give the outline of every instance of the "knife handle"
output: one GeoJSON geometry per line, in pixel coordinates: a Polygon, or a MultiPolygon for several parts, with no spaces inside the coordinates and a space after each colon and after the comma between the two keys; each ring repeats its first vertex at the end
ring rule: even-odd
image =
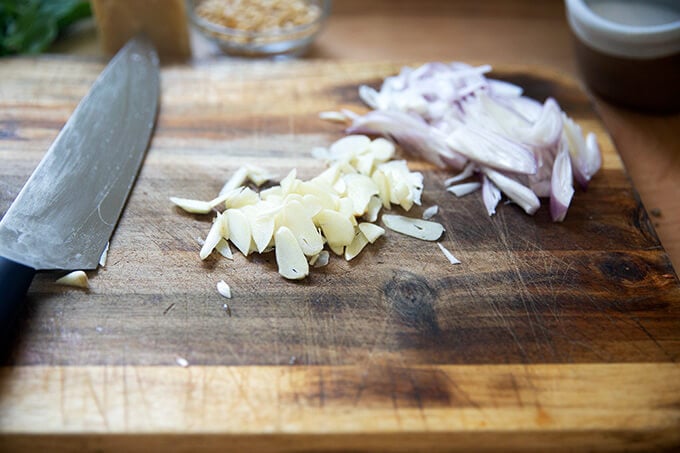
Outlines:
{"type": "Polygon", "coordinates": [[[25,299],[26,294],[36,271],[32,268],[0,256],[0,343],[4,343],[8,338],[9,334],[18,314],[22,303],[25,299]]]}

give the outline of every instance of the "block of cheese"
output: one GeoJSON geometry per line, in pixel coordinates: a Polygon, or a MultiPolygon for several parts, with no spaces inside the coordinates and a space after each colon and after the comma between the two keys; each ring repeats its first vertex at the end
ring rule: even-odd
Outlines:
{"type": "Polygon", "coordinates": [[[99,38],[103,51],[109,54],[115,54],[130,38],[143,31],[154,43],[162,61],[173,61],[187,59],[191,54],[187,17],[184,0],[92,0],[92,5],[98,28],[99,38]]]}

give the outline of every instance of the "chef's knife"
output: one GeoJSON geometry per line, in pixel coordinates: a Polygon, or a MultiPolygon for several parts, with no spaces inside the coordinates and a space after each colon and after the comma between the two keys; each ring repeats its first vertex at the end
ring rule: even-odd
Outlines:
{"type": "Polygon", "coordinates": [[[13,203],[0,221],[0,341],[6,336],[37,270],[63,269],[67,270],[96,268],[120,215],[143,160],[154,126],[158,107],[159,87],[159,66],[157,53],[148,39],[136,36],[117,53],[94,83],[90,91],[81,101],[13,203]]]}

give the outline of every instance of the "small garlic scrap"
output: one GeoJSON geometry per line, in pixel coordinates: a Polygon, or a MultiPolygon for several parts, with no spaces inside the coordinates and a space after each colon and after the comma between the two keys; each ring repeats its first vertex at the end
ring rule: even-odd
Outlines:
{"type": "Polygon", "coordinates": [[[100,267],[104,267],[106,263],[107,259],[110,242],[107,242],[106,246],[101,255],[98,263],[100,267]]]}
{"type": "Polygon", "coordinates": [[[185,368],[189,367],[189,363],[188,360],[182,357],[176,357],[176,363],[181,367],[185,368]]]}
{"type": "Polygon", "coordinates": [[[316,268],[323,267],[327,265],[329,263],[330,255],[328,251],[324,250],[317,255],[315,256],[317,257],[314,263],[310,263],[316,268]]]}
{"type": "Polygon", "coordinates": [[[444,247],[441,243],[437,242],[437,244],[445,256],[449,261],[452,264],[461,264],[461,263],[449,250],[444,247]]]}
{"type": "Polygon", "coordinates": [[[76,287],[87,289],[89,288],[89,281],[87,276],[85,272],[81,270],[77,270],[69,273],[55,281],[57,284],[76,287]]]}
{"type": "Polygon", "coordinates": [[[340,122],[346,122],[349,120],[344,113],[336,111],[325,111],[319,113],[319,118],[323,120],[329,121],[340,122]]]}
{"type": "Polygon", "coordinates": [[[424,210],[422,214],[422,217],[424,220],[428,220],[438,214],[439,209],[438,205],[433,205],[424,210]]]}
{"type": "Polygon", "coordinates": [[[231,290],[230,286],[223,280],[222,280],[217,283],[217,289],[220,294],[224,297],[230,299],[232,298],[231,290]]]}

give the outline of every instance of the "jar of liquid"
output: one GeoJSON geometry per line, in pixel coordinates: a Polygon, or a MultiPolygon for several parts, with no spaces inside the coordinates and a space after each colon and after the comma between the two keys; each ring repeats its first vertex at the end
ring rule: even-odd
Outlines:
{"type": "Polygon", "coordinates": [[[643,110],[665,112],[680,112],[680,0],[566,0],[567,18],[574,37],[576,55],[583,78],[591,90],[602,97],[617,104],[643,110]]]}

